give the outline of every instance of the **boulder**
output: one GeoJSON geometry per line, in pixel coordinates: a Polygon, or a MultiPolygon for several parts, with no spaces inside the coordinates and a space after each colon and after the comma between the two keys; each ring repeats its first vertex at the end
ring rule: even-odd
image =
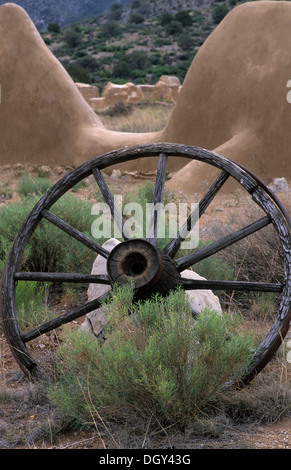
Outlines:
{"type": "MultiPolygon", "coordinates": [[[[85,319],[83,323],[80,328],[89,332],[97,336],[107,323],[106,317],[104,313],[104,309],[101,307],[87,314],[85,319]]],[[[87,294],[88,294],[88,301],[93,300],[105,294],[110,291],[111,287],[110,285],[96,284],[91,283],[89,286],[87,294]]],[[[106,263],[106,259],[99,255],[98,255],[95,260],[93,264],[91,274],[107,274],[106,263]]],[[[113,238],[105,242],[102,246],[110,252],[120,242],[113,238]]]]}
{"type": "MultiPolygon", "coordinates": [[[[222,312],[221,306],[218,297],[214,295],[211,290],[188,290],[186,293],[194,314],[196,315],[201,313],[205,308],[210,308],[219,312],[222,312]]],[[[85,319],[80,328],[88,332],[97,336],[105,326],[107,322],[106,316],[103,308],[101,307],[87,314],[85,319]]],[[[111,287],[107,285],[97,284],[90,284],[88,290],[88,301],[93,300],[110,291],[111,287]]],[[[107,274],[106,265],[106,259],[98,255],[93,264],[92,270],[91,274],[107,274]]],[[[182,276],[190,279],[205,279],[193,271],[188,269],[181,273],[182,276]]],[[[102,246],[110,252],[116,245],[120,243],[117,239],[112,238],[104,243],[102,246]]]]}

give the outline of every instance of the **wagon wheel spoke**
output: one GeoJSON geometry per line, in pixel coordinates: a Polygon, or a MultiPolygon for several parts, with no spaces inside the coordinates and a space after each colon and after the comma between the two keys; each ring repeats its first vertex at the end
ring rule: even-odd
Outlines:
{"type": "MultiPolygon", "coordinates": [[[[138,300],[146,299],[156,293],[167,296],[171,290],[180,285],[187,291],[204,290],[256,292],[276,292],[276,315],[269,331],[254,353],[252,360],[243,378],[243,383],[247,383],[264,368],[280,346],[288,330],[291,317],[291,247],[290,224],[280,204],[270,190],[253,174],[230,159],[204,149],[178,144],[160,143],[116,150],[86,162],[56,183],[47,194],[42,197],[32,210],[16,236],[8,255],[2,278],[2,284],[0,292],[0,307],[3,323],[3,331],[16,360],[24,372],[36,375],[41,367],[41,363],[32,358],[26,344],[37,337],[99,308],[106,297],[110,295],[110,291],[105,294],[49,321],[43,320],[38,328],[34,326],[28,331],[20,331],[16,293],[18,281],[66,282],[105,284],[109,286],[114,282],[121,285],[125,279],[134,277],[135,291],[138,300]],[[283,255],[278,268],[284,272],[284,280],[280,283],[213,280],[193,280],[183,278],[183,270],[227,248],[272,223],[278,237],[279,247],[283,255]],[[170,155],[196,160],[220,169],[220,174],[206,192],[200,201],[199,208],[193,211],[174,239],[162,251],[157,248],[159,214],[158,207],[162,202],[166,177],[167,160],[170,155]],[[147,240],[131,240],[126,231],[126,224],[123,220],[113,196],[106,184],[100,170],[115,165],[146,157],[159,157],[153,200],[154,209],[151,215],[150,231],[147,235],[147,240]],[[265,213],[264,217],[203,248],[176,260],[174,258],[197,216],[201,217],[227,180],[229,176],[250,194],[254,203],[265,213]],[[20,272],[25,250],[41,220],[45,219],[76,240],[106,260],[107,273],[98,275],[78,273],[44,272],[20,272]],[[90,174],[93,174],[114,219],[125,240],[110,252],[51,212],[51,208],[62,196],[90,174]]],[[[269,321],[263,326],[269,329],[269,321]]]]}
{"type": "Polygon", "coordinates": [[[107,293],[83,305],[74,309],[47,322],[21,335],[21,340],[26,343],[40,336],[65,324],[77,319],[86,314],[100,307],[102,302],[111,294],[107,293]]]}
{"type": "Polygon", "coordinates": [[[150,220],[149,231],[147,237],[147,241],[149,241],[152,245],[157,246],[158,230],[159,223],[160,205],[163,199],[164,187],[166,178],[166,174],[167,162],[168,157],[165,153],[161,153],[159,157],[158,165],[155,184],[153,199],[153,204],[151,216],[150,220]]]}
{"type": "Polygon", "coordinates": [[[225,171],[222,171],[204,196],[189,216],[186,221],[177,234],[177,236],[169,242],[167,246],[162,251],[173,258],[176,254],[180,247],[182,242],[186,239],[187,235],[190,233],[198,219],[200,219],[203,214],[206,210],[211,202],[222,187],[229,177],[229,173],[225,171]]]}
{"type": "Polygon", "coordinates": [[[181,277],[181,285],[184,290],[201,289],[219,290],[232,291],[257,292],[283,292],[283,285],[279,283],[250,282],[244,281],[235,281],[213,280],[194,280],[181,277]]]}
{"type": "Polygon", "coordinates": [[[90,249],[99,254],[104,258],[108,258],[109,252],[102,247],[97,243],[78,230],[73,227],[67,223],[57,216],[46,210],[42,210],[41,215],[47,220],[78,241],[90,249]]]}
{"type": "Polygon", "coordinates": [[[127,231],[123,217],[115,203],[114,198],[111,193],[99,168],[95,167],[92,171],[98,186],[104,198],[110,209],[113,219],[121,233],[124,240],[128,240],[131,238],[127,231]]]}
{"type": "Polygon", "coordinates": [[[110,281],[107,275],[97,275],[77,273],[66,273],[44,272],[16,272],[13,278],[17,281],[33,281],[56,282],[83,283],[93,283],[110,285],[110,281]]]}
{"type": "Polygon", "coordinates": [[[270,216],[266,216],[253,223],[245,227],[202,249],[195,253],[192,253],[184,257],[182,257],[176,260],[176,266],[178,271],[180,272],[188,268],[194,264],[222,250],[243,239],[259,230],[268,225],[272,222],[270,216]]]}

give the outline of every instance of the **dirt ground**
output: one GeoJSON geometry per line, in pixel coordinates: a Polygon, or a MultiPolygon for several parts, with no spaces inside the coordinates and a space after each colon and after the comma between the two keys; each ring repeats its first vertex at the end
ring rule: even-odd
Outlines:
{"type": "MultiPolygon", "coordinates": [[[[0,449],[95,449],[126,448],[126,441],[124,437],[118,441],[113,439],[110,431],[98,426],[89,431],[67,429],[57,412],[44,396],[42,389],[39,383],[28,380],[19,368],[9,348],[1,326],[0,327],[0,449]]],[[[188,434],[183,436],[161,433],[153,440],[145,437],[135,446],[146,449],[291,449],[291,414],[282,419],[270,424],[261,425],[255,422],[243,424],[237,426],[227,425],[220,436],[200,436],[188,434]]],[[[238,194],[217,196],[215,208],[206,212],[200,227],[201,234],[207,233],[209,224],[216,219],[227,220],[232,212],[237,213],[240,209],[240,199],[238,194]]],[[[16,185],[18,180],[27,169],[20,165],[12,167],[7,166],[1,169],[1,185],[9,187],[9,191],[0,197],[0,205],[7,204],[19,197],[16,191],[16,185]]],[[[113,179],[108,176],[108,181],[117,195],[121,193],[143,182],[144,178],[129,175],[113,179]]],[[[71,169],[61,167],[52,171],[48,170],[49,177],[55,182],[71,169]]],[[[186,195],[181,191],[177,196],[179,201],[191,200],[195,195],[186,195]]],[[[88,188],[81,188],[77,194],[81,197],[88,198],[88,188]]],[[[49,340],[43,339],[39,342],[39,349],[47,348],[46,341],[52,341],[51,336],[49,340]]],[[[289,384],[291,376],[291,364],[287,364],[284,373],[288,375],[289,384]]],[[[152,177],[148,175],[147,179],[152,177]]]]}

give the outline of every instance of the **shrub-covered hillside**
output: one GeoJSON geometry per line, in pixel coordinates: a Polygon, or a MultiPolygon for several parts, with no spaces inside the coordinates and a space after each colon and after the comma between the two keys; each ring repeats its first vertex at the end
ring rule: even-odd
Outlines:
{"type": "Polygon", "coordinates": [[[56,23],[50,23],[47,28],[42,34],[45,41],[56,56],[63,64],[75,81],[97,84],[101,90],[108,81],[116,83],[124,83],[129,80],[138,83],[155,83],[161,75],[176,75],[182,82],[194,56],[207,37],[224,16],[235,4],[235,0],[231,4],[209,0],[199,0],[169,1],[165,2],[160,0],[133,0],[126,4],[118,2],[111,5],[109,10],[104,13],[76,23],[63,27],[56,23]]]}

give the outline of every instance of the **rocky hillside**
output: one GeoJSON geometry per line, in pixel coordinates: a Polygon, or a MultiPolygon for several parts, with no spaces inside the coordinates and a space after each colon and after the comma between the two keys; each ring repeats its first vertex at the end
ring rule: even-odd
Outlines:
{"type": "MultiPolygon", "coordinates": [[[[57,23],[61,25],[65,25],[86,18],[99,14],[109,9],[114,2],[115,4],[117,0],[53,0],[48,1],[44,0],[16,0],[13,2],[21,6],[25,9],[39,29],[46,29],[49,23],[57,23]]],[[[126,4],[130,0],[118,0],[119,4],[126,4]]],[[[0,5],[6,3],[6,1],[0,0],[0,5]]]]}
{"type": "Polygon", "coordinates": [[[123,83],[131,81],[137,84],[155,84],[161,75],[176,75],[182,83],[196,52],[226,13],[234,6],[236,0],[230,0],[233,4],[220,2],[213,0],[182,0],[178,1],[170,0],[166,2],[161,0],[132,0],[125,4],[113,3],[107,11],[83,21],[77,22],[68,26],[50,25],[49,31],[42,32],[43,38],[52,51],[63,64],[75,81],[96,84],[101,90],[108,81],[116,83],[123,83]]]}
{"type": "MultiPolygon", "coordinates": [[[[196,53],[205,40],[229,10],[235,6],[237,0],[89,0],[52,0],[48,3],[41,0],[19,0],[15,2],[21,5],[29,14],[41,33],[47,45],[64,66],[75,81],[94,84],[101,90],[110,81],[119,84],[131,81],[137,84],[155,84],[162,75],[175,75],[182,82],[196,53]]],[[[5,2],[0,0],[0,5],[5,2]]]]}

